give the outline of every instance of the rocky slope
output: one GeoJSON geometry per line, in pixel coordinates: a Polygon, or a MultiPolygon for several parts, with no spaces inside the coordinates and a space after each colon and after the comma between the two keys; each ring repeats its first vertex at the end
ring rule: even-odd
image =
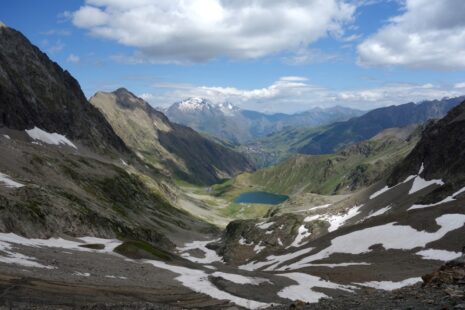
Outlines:
{"type": "Polygon", "coordinates": [[[6,127],[19,130],[31,129],[35,126],[50,132],[58,132],[73,140],[84,144],[102,152],[113,150],[126,153],[127,149],[122,141],[113,131],[111,127],[101,114],[86,99],[77,81],[66,71],[61,68],[36,47],[31,44],[23,35],[15,30],[5,26],[0,28],[0,127],[6,127]]]}
{"type": "Polygon", "coordinates": [[[111,93],[99,92],[90,98],[90,102],[102,112],[115,131],[124,141],[133,150],[141,157],[162,169],[166,169],[176,177],[197,184],[210,184],[215,183],[225,178],[229,178],[243,171],[252,170],[252,166],[245,157],[228,148],[206,138],[189,128],[181,125],[171,123],[164,114],[154,109],[147,103],[124,88],[121,88],[111,93]]]}
{"type": "Polygon", "coordinates": [[[326,109],[317,108],[304,112],[293,114],[287,114],[281,113],[269,114],[248,110],[243,110],[229,103],[214,103],[208,100],[200,98],[190,98],[185,100],[175,103],[167,109],[163,110],[169,118],[174,122],[186,125],[199,131],[227,141],[234,144],[240,144],[250,140],[258,138],[280,130],[286,127],[309,127],[318,126],[348,119],[359,116],[365,112],[353,109],[341,107],[334,107],[326,109]]]}
{"type": "Polygon", "coordinates": [[[397,184],[416,171],[423,167],[421,175],[426,179],[442,179],[446,184],[432,193],[425,200],[433,200],[436,198],[443,198],[465,185],[465,163],[463,159],[465,155],[465,139],[463,138],[465,133],[465,104],[463,103],[450,111],[447,116],[440,120],[431,122],[422,133],[422,137],[419,143],[403,162],[394,170],[387,183],[390,186],[397,184]]]}
{"type": "Polygon", "coordinates": [[[167,249],[174,248],[174,240],[200,232],[215,231],[210,225],[195,219],[189,214],[172,207],[171,202],[174,198],[172,181],[148,163],[136,157],[117,135],[101,113],[86,100],[76,80],[34,46],[21,33],[6,27],[0,27],[0,138],[0,232],[12,232],[30,237],[48,237],[61,235],[76,236],[90,235],[111,238],[119,237],[145,240],[167,249]]]}

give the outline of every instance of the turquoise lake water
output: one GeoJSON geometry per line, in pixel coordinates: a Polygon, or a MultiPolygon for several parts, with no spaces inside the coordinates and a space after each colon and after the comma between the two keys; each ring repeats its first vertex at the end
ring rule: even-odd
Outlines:
{"type": "Polygon", "coordinates": [[[279,195],[271,193],[265,192],[247,192],[241,194],[235,198],[234,202],[237,203],[263,204],[267,204],[276,205],[281,203],[289,199],[289,197],[285,195],[279,195]]]}

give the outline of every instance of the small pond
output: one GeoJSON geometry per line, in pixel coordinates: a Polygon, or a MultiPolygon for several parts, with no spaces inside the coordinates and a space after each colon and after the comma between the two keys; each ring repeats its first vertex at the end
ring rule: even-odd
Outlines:
{"type": "Polygon", "coordinates": [[[265,192],[245,192],[236,197],[234,200],[235,203],[239,203],[260,204],[265,204],[276,205],[281,203],[289,199],[289,197],[285,195],[281,195],[265,192]]]}

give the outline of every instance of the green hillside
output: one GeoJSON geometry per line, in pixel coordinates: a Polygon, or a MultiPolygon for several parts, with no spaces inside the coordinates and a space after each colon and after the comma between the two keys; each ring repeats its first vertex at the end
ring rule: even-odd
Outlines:
{"type": "Polygon", "coordinates": [[[400,129],[387,129],[371,139],[346,148],[334,154],[326,155],[295,155],[277,165],[262,169],[253,173],[243,174],[237,178],[227,191],[237,192],[240,188],[248,189],[258,189],[276,193],[291,195],[302,193],[314,193],[328,195],[352,192],[370,185],[379,180],[397,163],[408,155],[418,141],[420,130],[413,126],[400,129]]]}

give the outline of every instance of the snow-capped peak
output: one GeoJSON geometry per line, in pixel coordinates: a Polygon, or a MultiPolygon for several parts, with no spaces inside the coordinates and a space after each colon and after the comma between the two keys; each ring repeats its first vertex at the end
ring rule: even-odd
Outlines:
{"type": "Polygon", "coordinates": [[[192,97],[187,99],[186,99],[178,103],[178,109],[184,111],[197,111],[201,110],[210,109],[213,107],[211,103],[206,99],[201,98],[197,97],[192,97]]]}
{"type": "Polygon", "coordinates": [[[229,102],[214,103],[207,99],[202,98],[198,97],[191,97],[180,102],[176,104],[178,109],[185,112],[202,111],[213,110],[217,110],[221,111],[224,115],[231,115],[236,111],[240,109],[229,102]]]}

